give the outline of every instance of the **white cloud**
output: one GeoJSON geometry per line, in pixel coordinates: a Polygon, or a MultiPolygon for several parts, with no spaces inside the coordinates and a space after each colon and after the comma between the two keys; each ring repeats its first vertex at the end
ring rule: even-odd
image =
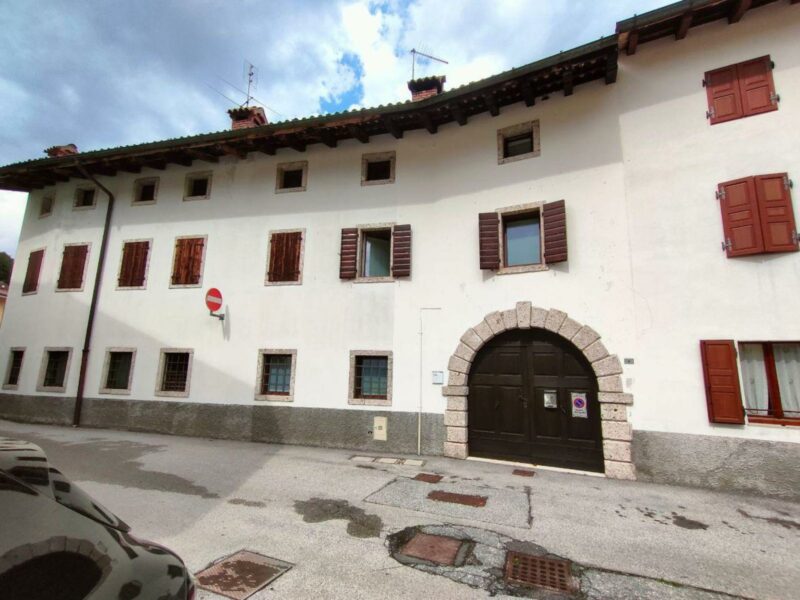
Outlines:
{"type": "Polygon", "coordinates": [[[25,193],[0,190],[0,251],[6,252],[13,257],[15,255],[23,217],[25,211],[27,194],[25,193]]]}

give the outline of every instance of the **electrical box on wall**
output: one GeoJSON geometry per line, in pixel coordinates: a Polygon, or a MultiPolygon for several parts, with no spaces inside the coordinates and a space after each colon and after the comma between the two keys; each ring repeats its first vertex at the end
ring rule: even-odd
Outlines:
{"type": "Polygon", "coordinates": [[[388,421],[387,417],[383,417],[375,416],[373,424],[373,439],[377,441],[387,441],[387,429],[388,421]]]}
{"type": "Polygon", "coordinates": [[[444,383],[444,372],[442,371],[433,371],[432,374],[432,383],[436,385],[443,385],[444,383]]]}

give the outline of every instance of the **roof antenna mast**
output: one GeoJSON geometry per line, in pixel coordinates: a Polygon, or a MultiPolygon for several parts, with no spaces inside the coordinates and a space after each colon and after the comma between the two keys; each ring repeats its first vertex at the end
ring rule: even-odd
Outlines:
{"type": "Polygon", "coordinates": [[[414,80],[415,78],[415,68],[417,55],[424,57],[428,59],[434,60],[444,64],[449,64],[449,62],[440,58],[431,55],[420,51],[413,47],[410,52],[412,55],[412,74],[411,79],[414,80]]]}
{"type": "Polygon", "coordinates": [[[246,99],[242,107],[249,107],[250,100],[254,99],[251,92],[257,86],[257,82],[256,69],[254,65],[248,61],[246,62],[247,68],[247,81],[248,79],[246,99]]]}

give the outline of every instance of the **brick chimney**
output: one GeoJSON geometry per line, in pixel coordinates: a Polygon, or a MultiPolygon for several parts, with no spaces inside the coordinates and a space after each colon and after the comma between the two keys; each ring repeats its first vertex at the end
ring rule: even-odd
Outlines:
{"type": "Polygon", "coordinates": [[[263,107],[241,107],[228,110],[232,123],[232,130],[255,127],[266,125],[268,121],[263,107]]]}
{"type": "Polygon", "coordinates": [[[68,145],[57,146],[53,146],[45,150],[46,154],[50,157],[58,157],[77,154],[79,150],[75,144],[66,144],[68,145]]]}
{"type": "Polygon", "coordinates": [[[418,78],[408,82],[408,88],[412,94],[412,101],[419,101],[442,93],[446,79],[446,76],[428,76],[430,77],[418,78]]]}

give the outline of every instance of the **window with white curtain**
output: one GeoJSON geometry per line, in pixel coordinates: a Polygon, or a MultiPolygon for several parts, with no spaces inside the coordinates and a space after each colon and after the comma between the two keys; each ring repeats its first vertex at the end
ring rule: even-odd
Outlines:
{"type": "Polygon", "coordinates": [[[748,342],[739,344],[739,354],[745,399],[745,407],[749,417],[767,417],[783,419],[800,418],[800,343],[782,342],[762,342],[754,343],[748,342]]]}

